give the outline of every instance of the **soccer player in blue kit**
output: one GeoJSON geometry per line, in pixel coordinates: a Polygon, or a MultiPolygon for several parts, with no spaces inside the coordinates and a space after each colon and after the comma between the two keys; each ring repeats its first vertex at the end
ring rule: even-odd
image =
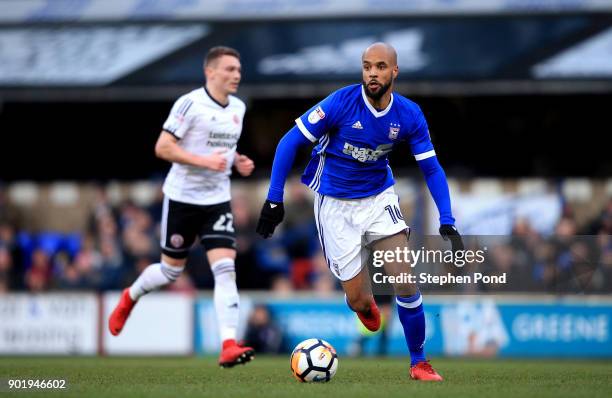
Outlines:
{"type": "MultiPolygon", "coordinates": [[[[396,142],[407,141],[423,173],[440,215],[440,233],[445,240],[450,239],[454,250],[463,250],[463,241],[454,225],[446,176],[436,157],[423,113],[415,103],[393,92],[394,81],[398,75],[397,55],[394,48],[384,43],[375,43],[366,49],[362,56],[362,83],[345,87],[334,92],[296,120],[296,124],[279,142],[274,159],[268,197],[262,209],[256,231],[265,238],[270,237],[284,216],[283,197],[284,185],[299,147],[316,142],[311,159],[302,177],[302,182],[315,191],[314,211],[322,249],[330,270],[341,282],[349,306],[357,315],[366,328],[376,332],[380,327],[380,314],[369,288],[368,272],[360,260],[362,236],[369,237],[373,250],[391,250],[408,246],[408,230],[399,208],[399,199],[393,189],[394,181],[387,156],[396,142]]],[[[442,377],[430,365],[424,354],[425,322],[421,295],[415,283],[393,284],[399,316],[411,357],[410,377],[417,380],[442,381],[442,377]]],[[[398,275],[399,264],[385,264],[386,273],[398,275]]]]}

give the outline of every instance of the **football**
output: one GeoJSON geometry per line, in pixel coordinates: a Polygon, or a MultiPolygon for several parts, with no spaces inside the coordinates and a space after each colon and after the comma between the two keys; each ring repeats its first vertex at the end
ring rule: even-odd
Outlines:
{"type": "Polygon", "coordinates": [[[296,379],[302,382],[328,382],[335,374],[338,367],[338,359],[336,351],[331,344],[321,339],[313,338],[300,342],[294,349],[291,355],[290,363],[292,373],[296,379]]]}

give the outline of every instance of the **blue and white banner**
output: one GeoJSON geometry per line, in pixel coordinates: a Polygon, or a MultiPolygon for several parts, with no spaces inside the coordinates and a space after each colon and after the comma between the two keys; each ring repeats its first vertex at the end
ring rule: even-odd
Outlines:
{"type": "Polygon", "coordinates": [[[175,26],[156,24],[145,26],[133,24],[121,26],[58,27],[30,28],[19,27],[0,29],[0,85],[9,86],[98,86],[108,84],[168,55],[206,36],[210,28],[204,24],[194,24],[175,26]]]}
{"type": "MultiPolygon", "coordinates": [[[[569,301],[534,298],[528,301],[516,299],[477,297],[442,296],[426,297],[424,301],[427,326],[426,351],[428,355],[495,357],[593,357],[612,358],[612,301],[595,301],[577,300],[569,301]]],[[[395,307],[390,308],[386,336],[381,332],[373,334],[364,333],[354,313],[348,309],[342,298],[329,299],[265,299],[261,300],[253,299],[253,303],[266,305],[276,323],[284,334],[283,349],[288,352],[300,341],[314,337],[322,338],[330,342],[342,356],[354,353],[402,355],[408,355],[401,325],[397,319],[395,307]]],[[[214,318],[214,307],[211,299],[200,299],[196,305],[196,352],[202,354],[216,353],[219,346],[214,318]]]]}
{"type": "Polygon", "coordinates": [[[536,356],[583,357],[612,357],[612,338],[611,334],[612,308],[609,304],[605,305],[587,305],[576,303],[577,304],[547,305],[542,304],[526,305],[502,305],[498,307],[505,327],[510,337],[508,343],[500,346],[500,356],[536,356]]]}
{"type": "Polygon", "coordinates": [[[441,318],[444,347],[442,353],[448,355],[486,356],[557,357],[612,357],[612,338],[611,334],[612,304],[551,302],[545,303],[517,303],[508,302],[498,303],[491,299],[463,299],[452,303],[448,302],[441,305],[441,318]]]}
{"type": "Polygon", "coordinates": [[[581,42],[580,42],[545,60],[532,67],[532,74],[537,78],[545,79],[552,78],[552,79],[578,77],[597,78],[610,78],[612,75],[612,28],[609,28],[581,42]]]}
{"type": "MultiPolygon", "coordinates": [[[[294,95],[293,83],[305,84],[302,94],[325,96],[342,82],[359,81],[362,51],[374,41],[384,41],[398,49],[398,64],[401,72],[398,84],[410,82],[472,81],[507,80],[509,68],[513,70],[512,78],[530,80],[551,77],[578,79],[593,77],[611,78],[609,33],[596,33],[600,26],[596,19],[570,14],[553,17],[523,15],[514,17],[478,18],[376,18],[365,20],[355,20],[348,18],[281,21],[261,21],[245,24],[194,21],[187,23],[164,22],[107,24],[35,24],[0,26],[0,88],[70,87],[83,89],[100,87],[147,88],[198,87],[202,81],[202,59],[208,49],[221,43],[237,49],[241,53],[244,88],[264,85],[255,91],[260,96],[273,86],[291,83],[291,88],[283,88],[282,95],[294,95]],[[573,41],[572,51],[565,53],[557,43],[568,43],[573,37],[583,37],[584,46],[573,41]],[[548,48],[550,60],[536,60],[530,55],[548,48]],[[461,37],[461,47],[456,46],[456,37],[461,37]],[[584,37],[584,32],[594,35],[593,39],[584,37]],[[589,61],[581,64],[576,59],[589,61]]],[[[100,90],[87,90],[92,96],[100,95],[100,90]]]]}

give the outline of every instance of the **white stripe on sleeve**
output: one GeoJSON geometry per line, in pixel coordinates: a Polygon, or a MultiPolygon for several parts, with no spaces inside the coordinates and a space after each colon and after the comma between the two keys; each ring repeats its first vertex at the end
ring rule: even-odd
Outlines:
{"type": "Polygon", "coordinates": [[[430,150],[430,151],[414,155],[417,162],[431,157],[436,156],[435,150],[430,150]]]}
{"type": "Polygon", "coordinates": [[[317,141],[318,139],[311,134],[303,123],[299,117],[295,121],[299,129],[305,137],[313,143],[317,141]]]}

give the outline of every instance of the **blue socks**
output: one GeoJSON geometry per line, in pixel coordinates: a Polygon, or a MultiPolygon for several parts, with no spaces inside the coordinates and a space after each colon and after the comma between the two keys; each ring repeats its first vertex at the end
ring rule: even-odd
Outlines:
{"type": "Polygon", "coordinates": [[[397,309],[400,321],[403,327],[406,340],[409,350],[411,358],[411,366],[415,365],[419,362],[426,360],[424,352],[425,330],[425,319],[422,302],[421,292],[417,292],[416,294],[410,297],[402,297],[396,296],[397,309]]]}

